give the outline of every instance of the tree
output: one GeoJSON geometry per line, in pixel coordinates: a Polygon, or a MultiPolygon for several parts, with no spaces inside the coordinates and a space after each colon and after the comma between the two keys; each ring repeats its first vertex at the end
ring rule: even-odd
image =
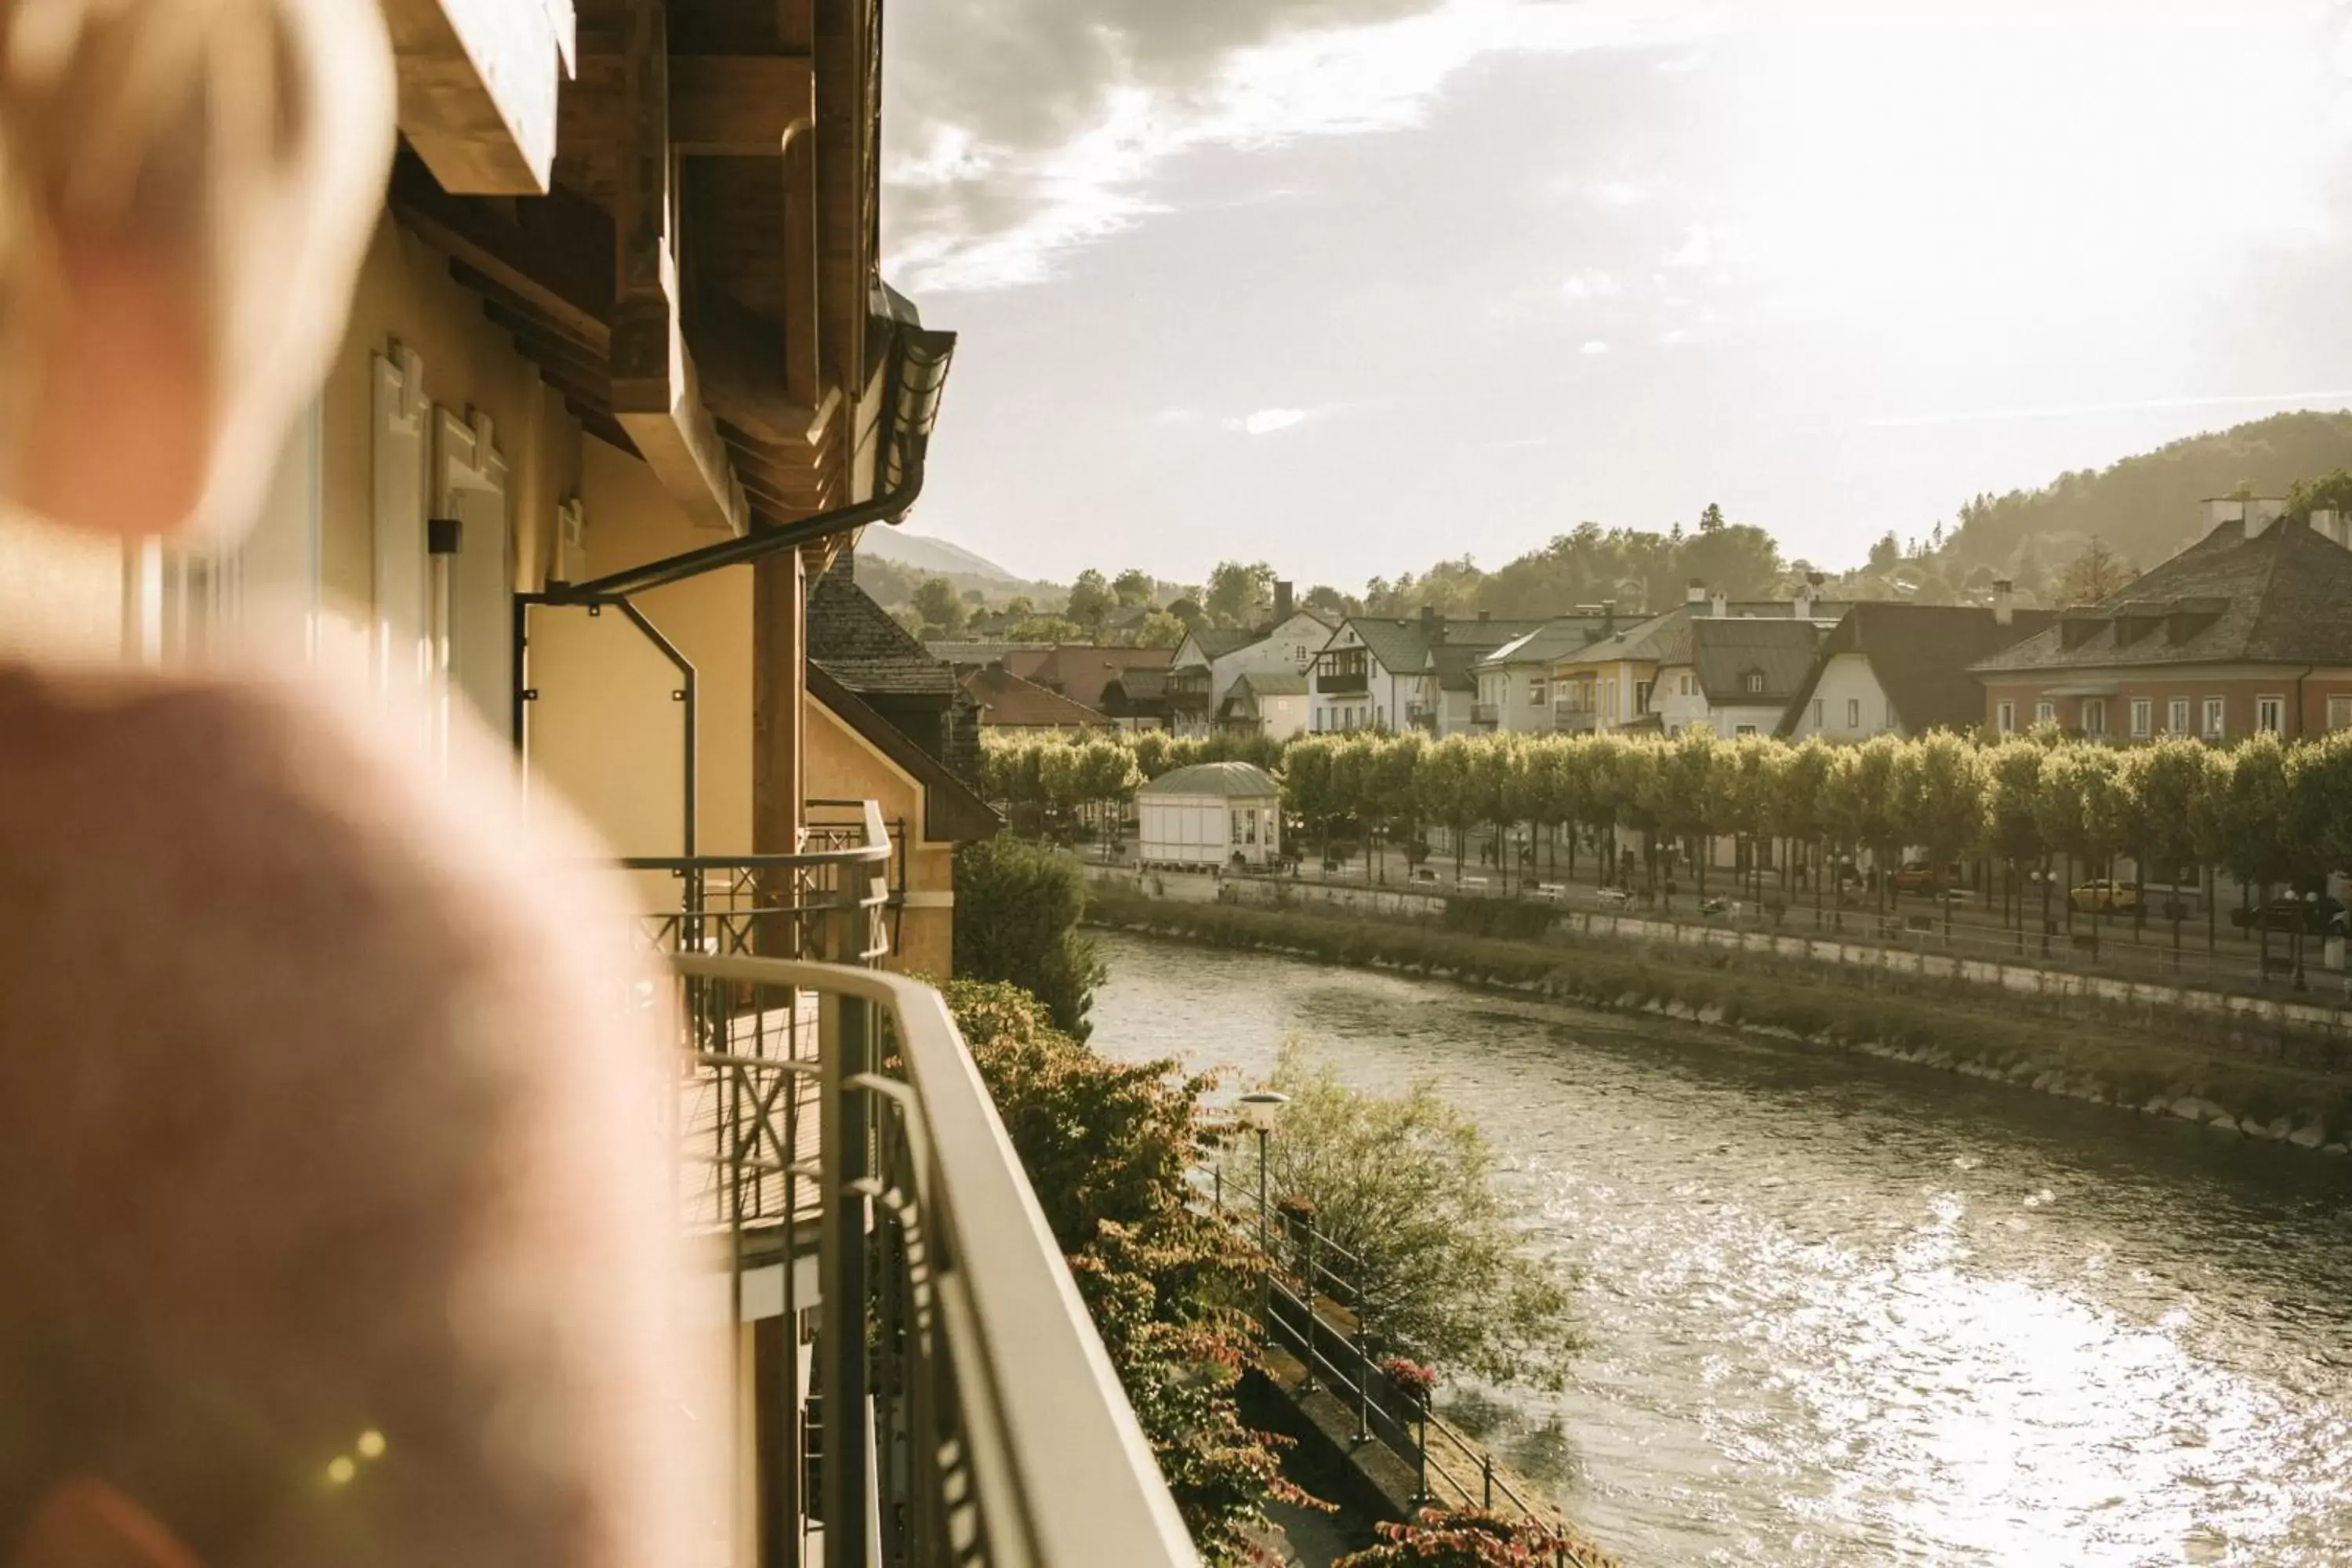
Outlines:
{"type": "MultiPolygon", "coordinates": [[[[2257,733],[2233,752],[2218,824],[2224,862],[2243,887],[2254,889],[2257,900],[2267,904],[2273,886],[2292,879],[2300,868],[2290,828],[2294,814],[2291,757],[2274,734],[2257,733]]],[[[2258,921],[2262,968],[2266,975],[2269,966],[2269,921],[2258,921]]]]}
{"type": "Polygon", "coordinates": [[[1180,596],[1168,605],[1167,613],[1182,624],[1188,631],[1199,629],[1208,624],[1208,615],[1197,598],[1189,594],[1180,596]]]}
{"type": "Polygon", "coordinates": [[[951,583],[942,577],[931,577],[923,580],[915,589],[912,603],[922,623],[937,637],[951,637],[962,627],[965,618],[964,609],[951,583]]]}
{"type": "Polygon", "coordinates": [[[1899,564],[1902,559],[1902,546],[1896,535],[1891,529],[1871,546],[1867,557],[1867,565],[1874,572],[1887,572],[1899,564]]]}
{"type": "MultiPolygon", "coordinates": [[[[2054,748],[2042,768],[2036,814],[2044,841],[2067,858],[2068,916],[2071,930],[2073,907],[2072,889],[2078,865],[2095,876],[2110,875],[2109,861],[2123,846],[2128,824],[2119,753],[2103,745],[2074,743],[2054,748]]],[[[2096,956],[2105,900],[2093,900],[2091,952],[2096,956]]]]}
{"type": "Polygon", "coordinates": [[[1443,1510],[1423,1509],[1411,1521],[1377,1523],[1378,1543],[1334,1561],[1331,1568],[1561,1568],[1602,1561],[1544,1522],[1482,1510],[1443,1510]]]}
{"type": "Polygon", "coordinates": [[[1313,1503],[1279,1475],[1279,1439],[1253,1429],[1239,1412],[1234,1392],[1244,1371],[1257,1364],[1256,1337],[1247,1311],[1255,1276],[1253,1256],[1227,1224],[1192,1205],[1200,1099],[1213,1080],[1185,1076],[1173,1062],[1113,1063],[1053,1026],[1034,997],[1013,986],[956,981],[946,998],[985,1084],[1184,1521],[1205,1558],[1214,1565],[1259,1563],[1266,1499],[1313,1503]]]}
{"type": "Polygon", "coordinates": [[[1299,603],[1305,607],[1335,621],[1353,613],[1360,604],[1334,588],[1327,585],[1317,585],[1309,589],[1299,603]]]}
{"type": "Polygon", "coordinates": [[[1528,1382],[1552,1390],[1565,1386],[1570,1359],[1581,1345],[1562,1271],[1527,1252],[1517,1222],[1496,1190],[1495,1154],[1475,1124],[1423,1080],[1391,1097],[1352,1089],[1341,1083],[1329,1066],[1286,1041],[1272,1085],[1290,1097],[1278,1134],[1269,1141],[1270,1183],[1278,1195],[1309,1205],[1315,1228],[1352,1257],[1353,1287],[1365,1321],[1401,1353],[1449,1370],[1496,1382],[1528,1382]]]}
{"type": "MultiPolygon", "coordinates": [[[[2042,769],[2051,749],[2031,739],[2016,738],[2002,742],[1991,752],[1986,769],[1990,786],[1989,836],[1990,848],[2007,862],[2009,890],[2012,895],[2021,892],[2021,868],[2027,861],[2038,862],[2043,893],[2042,915],[2045,924],[2044,948],[2047,952],[2048,891],[2048,844],[2042,833],[2038,810],[2042,769]]],[[[2023,919],[2021,910],[2018,913],[2018,949],[2023,952],[2023,919]]]]}
{"type": "Polygon", "coordinates": [[[1725,520],[1719,505],[1710,501],[1704,509],[1698,523],[1698,531],[1703,534],[1718,531],[1725,527],[1725,520]]]}
{"type": "Polygon", "coordinates": [[[2124,589],[2137,574],[2137,571],[2111,551],[2095,535],[2081,553],[2060,574],[2058,591],[2062,602],[2070,605],[2093,605],[2101,603],[2124,589]]]}
{"type": "Polygon", "coordinates": [[[1154,610],[1146,616],[1136,631],[1136,643],[1138,647],[1174,648],[1181,644],[1188,631],[1186,623],[1164,610],[1154,610]]]}
{"type": "Polygon", "coordinates": [[[1070,589],[1065,612],[1068,619],[1097,635],[1102,624],[1118,604],[1101,571],[1090,568],[1078,574],[1070,589]]]}
{"type": "Polygon", "coordinates": [[[1212,571],[1204,604],[1207,614],[1220,626],[1249,626],[1260,619],[1269,604],[1276,574],[1273,566],[1264,562],[1246,564],[1229,561],[1218,563],[1212,571]]]}
{"type": "MultiPolygon", "coordinates": [[[[1906,842],[1922,847],[1937,872],[1978,849],[1989,828],[1987,781],[1979,751],[1968,742],[1949,732],[1937,731],[1903,746],[1895,779],[1903,835],[1906,842]]],[[[1951,925],[1952,903],[1945,900],[1945,932],[1948,940],[1951,925]]]]}
{"type": "Polygon", "coordinates": [[[2218,777],[2211,761],[2218,753],[2195,740],[2174,735],[2126,753],[2124,782],[2129,805],[2130,845],[2138,866],[2143,895],[2136,904],[2136,922],[2144,921],[2147,887],[2153,866],[2170,868],[2175,889],[2166,900],[2176,967],[2181,944],[2181,920],[2185,910],[2178,892],[2179,872],[2200,860],[2199,823],[2206,809],[2205,795],[2218,777]]]}
{"type": "MultiPolygon", "coordinates": [[[[1085,906],[1085,882],[1078,868],[1038,845],[1003,835],[962,846],[955,856],[954,963],[960,977],[1012,984],[1034,995],[1046,1006],[1056,1027],[1082,1042],[1087,1036],[1093,993],[1106,974],[1091,941],[1077,929],[1085,906]]],[[[1073,748],[1050,743],[1040,750],[1040,767],[1072,753],[1073,748]]]]}
{"type": "Polygon", "coordinates": [[[1054,644],[1080,642],[1086,635],[1085,628],[1061,616],[1030,615],[1015,621],[1008,629],[1008,637],[1011,641],[1054,644]]]}
{"type": "Polygon", "coordinates": [[[1121,607],[1138,607],[1152,604],[1157,596],[1158,584],[1152,574],[1139,568],[1130,568],[1119,573],[1112,581],[1110,586],[1117,604],[1121,607]]]}

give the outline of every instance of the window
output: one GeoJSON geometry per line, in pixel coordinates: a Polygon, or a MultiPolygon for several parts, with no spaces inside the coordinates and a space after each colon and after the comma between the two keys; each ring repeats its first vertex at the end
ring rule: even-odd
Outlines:
{"type": "Polygon", "coordinates": [[[1811,704],[1811,724],[1812,729],[1817,731],[1824,726],[1825,700],[1815,698],[1811,704]]]}
{"type": "Polygon", "coordinates": [[[2106,703],[2105,698],[2086,698],[2082,702],[2080,729],[2085,735],[2104,735],[2107,730],[2106,703]]]}
{"type": "Polygon", "coordinates": [[[1636,718],[1650,711],[1653,682],[1643,681],[1635,683],[1634,693],[1634,711],[1636,718]]]}
{"type": "Polygon", "coordinates": [[[2203,701],[2203,738],[2216,741],[2225,739],[2225,705],[2223,698],[2209,697],[2203,701]]]}
{"type": "Polygon", "coordinates": [[[1996,705],[1996,731],[2005,736],[2015,732],[2015,702],[2004,700],[1996,705]]]}
{"type": "Polygon", "coordinates": [[[1740,724],[1736,726],[1735,736],[1750,736],[1758,733],[1758,726],[1751,724],[1740,724]]]}
{"type": "Polygon", "coordinates": [[[2190,702],[2185,699],[2171,699],[2168,707],[2168,732],[2178,735],[2188,735],[2190,731],[2190,702]]]}
{"type": "Polygon", "coordinates": [[[2331,731],[2352,728],[2352,696],[2329,696],[2326,700],[2326,728],[2331,731]]]}
{"type": "Polygon", "coordinates": [[[1744,689],[1750,694],[1760,694],[1764,689],[1764,677],[1761,672],[1750,671],[1744,676],[1744,689]]]}
{"type": "Polygon", "coordinates": [[[1547,705],[1549,700],[1547,679],[1539,676],[1530,679],[1529,700],[1530,703],[1538,707],[1547,705]]]}
{"type": "Polygon", "coordinates": [[[1846,727],[1850,730],[1858,730],[1861,725],[1861,703],[1859,698],[1849,698],[1846,703],[1846,727]]]}
{"type": "Polygon", "coordinates": [[[1687,698],[1693,694],[1692,676],[1686,673],[1678,677],[1677,694],[1687,698]]]}
{"type": "Polygon", "coordinates": [[[2134,699],[2130,704],[2130,734],[2136,738],[2147,738],[2152,733],[2152,700],[2146,699],[2134,699]]]}
{"type": "Polygon", "coordinates": [[[2047,699],[2036,701],[2034,721],[2037,725],[2048,724],[2055,722],[2056,711],[2054,703],[2047,699]]]}
{"type": "Polygon", "coordinates": [[[2258,731],[2274,734],[2283,733],[2284,701],[2284,695],[2258,696],[2256,727],[2258,731]]]}

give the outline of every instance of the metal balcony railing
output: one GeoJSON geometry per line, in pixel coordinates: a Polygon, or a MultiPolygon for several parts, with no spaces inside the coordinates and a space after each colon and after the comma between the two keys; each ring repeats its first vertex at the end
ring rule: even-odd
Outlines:
{"type": "Polygon", "coordinates": [[[1474,725],[1490,727],[1498,725],[1500,717],[1500,704],[1488,702],[1475,702],[1471,708],[1471,721],[1474,725]]]}
{"type": "Polygon", "coordinates": [[[639,939],[656,951],[815,959],[848,963],[874,963],[889,951],[888,910],[903,900],[903,887],[892,879],[895,847],[892,831],[873,801],[819,800],[806,803],[803,850],[796,854],[625,858],[619,865],[645,883],[657,909],[640,916],[639,939]],[[661,874],[674,884],[655,894],[661,874]]]}

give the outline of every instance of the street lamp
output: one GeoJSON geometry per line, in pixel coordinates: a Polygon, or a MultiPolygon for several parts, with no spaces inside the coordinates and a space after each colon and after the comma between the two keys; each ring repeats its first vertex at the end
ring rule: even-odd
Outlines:
{"type": "Polygon", "coordinates": [[[1240,1121],[1256,1133],[1258,1161],[1258,1237],[1261,1253],[1261,1331],[1271,1340],[1271,1255],[1268,1219],[1267,1173],[1267,1139],[1290,1097],[1278,1091],[1261,1089],[1242,1094],[1238,1100],[1240,1121]]]}
{"type": "Polygon", "coordinates": [[[2307,928],[2315,912],[2319,896],[2316,891],[2307,889],[2299,894],[2289,894],[2290,900],[2299,904],[2295,913],[2293,988],[2297,991],[2307,990],[2304,959],[2307,928]]]}

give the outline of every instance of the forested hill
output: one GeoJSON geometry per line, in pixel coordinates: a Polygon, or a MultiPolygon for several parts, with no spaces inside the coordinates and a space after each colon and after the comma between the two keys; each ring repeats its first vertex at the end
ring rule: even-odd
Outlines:
{"type": "Polygon", "coordinates": [[[2065,562],[2092,536],[2142,570],[2155,565],[2191,542],[2202,530],[2200,500],[2231,493],[2242,483],[2263,496],[2284,495],[2292,484],[2352,467],[2352,412],[2293,412],[2171,443],[2147,454],[2127,458],[2103,470],[2074,470],[2040,489],[1977,498],[1960,509],[1958,528],[1945,542],[1944,554],[1958,568],[1985,567],[2030,579],[2065,562]]]}

